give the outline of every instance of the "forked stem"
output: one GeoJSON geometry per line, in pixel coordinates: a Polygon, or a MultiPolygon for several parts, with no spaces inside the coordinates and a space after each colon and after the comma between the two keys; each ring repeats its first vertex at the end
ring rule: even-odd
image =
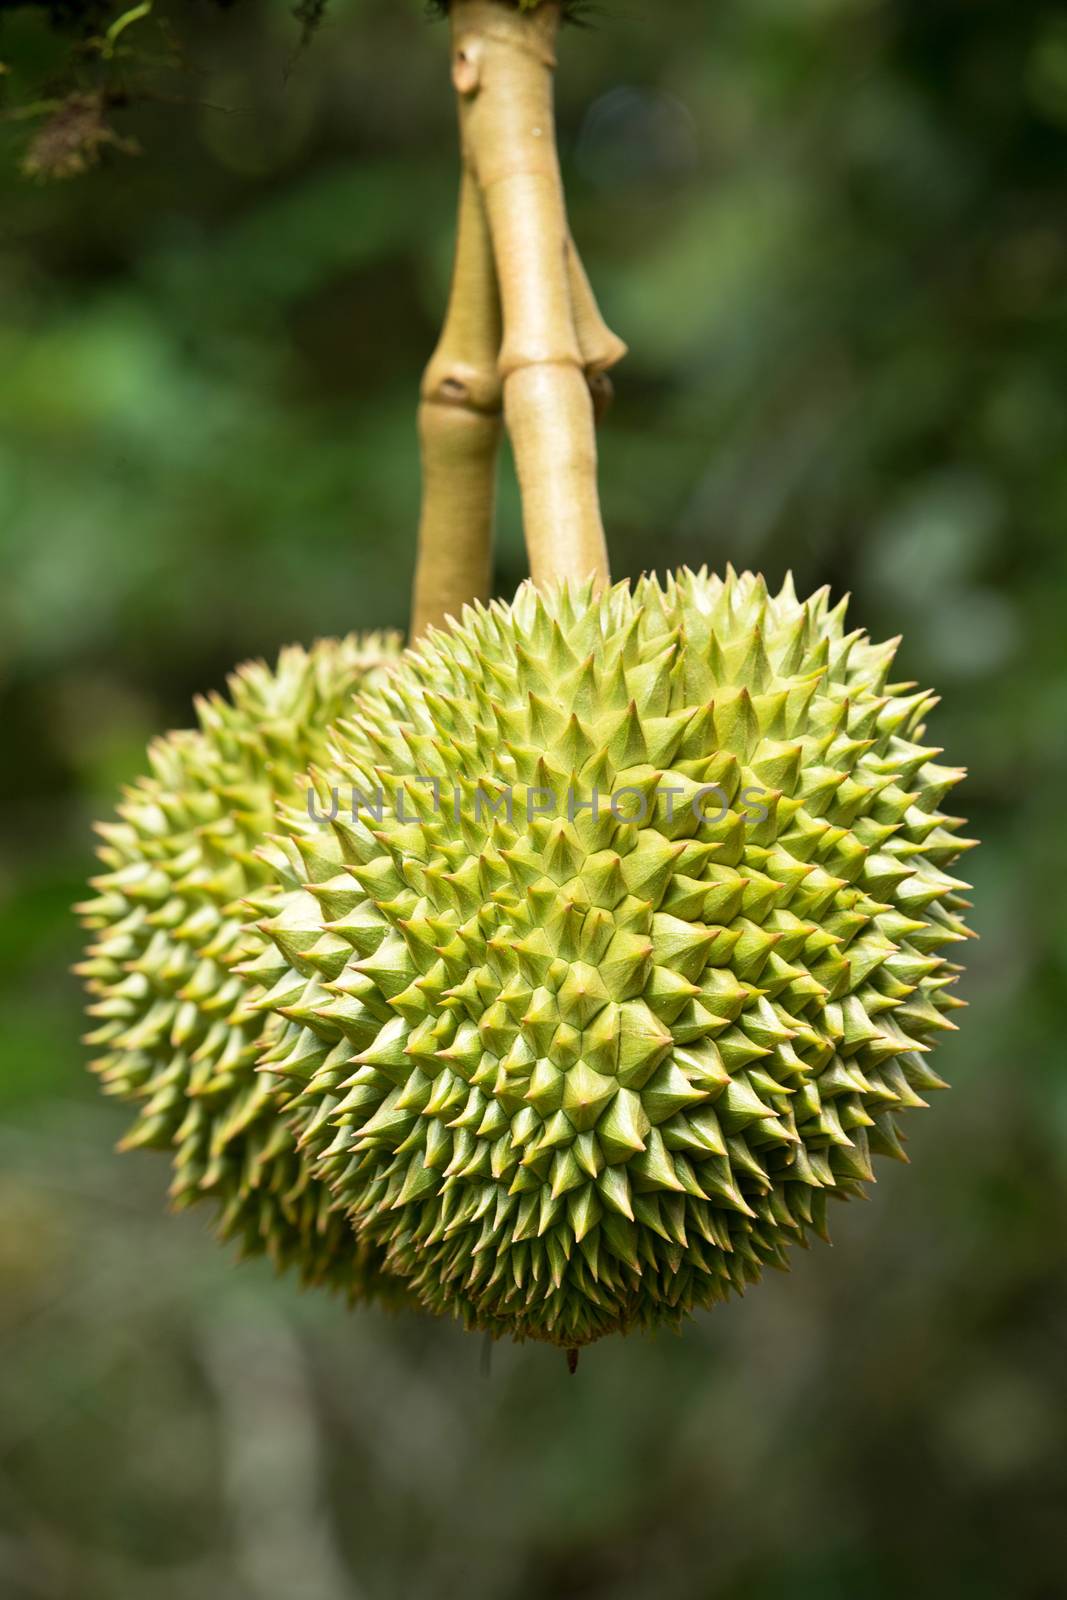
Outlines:
{"type": "Polygon", "coordinates": [[[613,396],[608,372],[626,353],[626,345],[606,326],[569,230],[555,141],[552,79],[560,0],[546,0],[534,11],[522,10],[509,0],[452,0],[453,78],[459,98],[463,167],[455,267],[444,329],[423,378],[419,416],[423,495],[412,617],[412,639],[460,612],[464,603],[489,596],[497,455],[503,410],[517,466],[531,574],[538,585],[591,578],[599,590],[610,578],[597,489],[595,427],[613,396]]]}
{"type": "Polygon", "coordinates": [[[412,640],[460,613],[465,603],[490,596],[497,457],[502,426],[501,384],[498,372],[501,318],[493,255],[481,195],[469,169],[464,165],[461,181],[455,262],[448,306],[440,340],[423,376],[418,419],[422,471],[422,499],[411,625],[412,640]]]}
{"type": "Polygon", "coordinates": [[[616,358],[606,348],[592,296],[570,241],[555,138],[552,83],[560,12],[559,0],[546,0],[532,12],[498,0],[452,0],[453,80],[459,96],[465,158],[482,194],[492,242],[503,313],[503,340],[499,362],[505,411],[522,497],[524,529],[532,578],[541,587],[567,579],[592,579],[598,589],[610,580],[599,502],[593,401],[586,373],[601,373],[616,358]],[[576,301],[581,303],[589,354],[579,335],[576,301]]]}

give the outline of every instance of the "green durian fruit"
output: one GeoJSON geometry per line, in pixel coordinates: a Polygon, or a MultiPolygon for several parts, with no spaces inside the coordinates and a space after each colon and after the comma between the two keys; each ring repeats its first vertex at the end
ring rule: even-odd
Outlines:
{"type": "Polygon", "coordinates": [[[744,1288],[811,1233],[825,1235],[827,1202],[858,1194],[877,1154],[904,1158],[896,1119],[941,1085],[928,1051],[949,1022],[956,969],[943,952],[965,939],[963,885],[946,871],[965,844],[940,804],[961,775],[921,741],[934,696],[889,679],[896,643],[872,645],[821,592],[800,604],[789,582],[772,598],[760,576],[688,573],[606,593],[521,590],[514,603],[467,610],[461,626],[432,636],[340,723],[316,803],[329,824],[289,813],[290,840],[273,852],[285,905],[265,926],[290,973],[274,986],[288,1018],[262,1058],[285,1083],[304,1147],[359,1229],[432,1311],[458,1313],[473,1327],[575,1347],[612,1331],[671,1324],[744,1288]]]}
{"type": "Polygon", "coordinates": [[[149,749],[151,772],[126,791],[117,823],[99,825],[105,872],[92,881],[97,896],[77,908],[94,937],[80,971],[95,999],[88,1009],[100,1021],[88,1041],[102,1052],[93,1063],[106,1092],[134,1102],[138,1112],[123,1147],[154,1147],[173,1152],[172,1200],[177,1209],[208,1197],[215,1202],[219,1232],[249,1253],[267,1252],[279,1268],[294,1264],[307,1281],[326,1280],[358,1295],[378,1285],[377,1251],[357,1243],[324,1186],[310,1175],[275,1101],[271,1082],[255,1070],[260,1036],[281,1024],[246,1003],[265,975],[283,970],[267,940],[253,928],[245,929],[248,896],[271,895],[268,871],[255,853],[273,825],[275,802],[296,797],[300,778],[324,751],[324,731],[357,689],[375,680],[400,651],[393,636],[371,635],[284,649],[274,670],[261,661],[243,666],[229,680],[230,698],[215,694],[197,702],[198,728],[157,739],[149,749]],[[241,962],[250,963],[254,978],[241,976],[241,962]]]}

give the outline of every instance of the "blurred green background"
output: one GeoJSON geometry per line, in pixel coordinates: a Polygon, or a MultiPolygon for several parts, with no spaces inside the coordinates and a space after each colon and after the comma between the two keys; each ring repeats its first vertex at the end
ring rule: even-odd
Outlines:
{"type": "MultiPolygon", "coordinates": [[[[480,1341],[444,1324],[346,1310],[218,1251],[203,1216],[165,1216],[165,1162],[111,1153],[125,1119],[83,1072],[72,902],[91,864],[90,822],[139,769],[151,733],[190,720],[190,699],[243,657],[323,633],[404,622],[418,501],[412,404],[446,291],[456,173],[445,33],[413,0],[334,0],[307,50],[285,5],[175,3],[128,28],[142,58],[109,78],[131,94],[114,125],[142,147],[65,184],[20,176],[33,119],[0,121],[0,808],[0,1595],[5,1600],[482,1600],[722,1600],[1063,1597],[1067,1486],[1067,536],[1067,25],[1058,5],[1017,0],[618,0],[567,35],[560,76],[562,148],[577,234],[610,319],[632,344],[602,441],[604,495],[616,572],[727,560],[854,592],[853,617],[877,635],[904,633],[903,671],[944,693],[931,732],[972,773],[959,802],[985,846],[966,861],[976,904],[963,1026],[938,1063],[955,1087],[912,1125],[912,1169],[883,1170],[871,1204],[838,1213],[835,1244],[676,1336],[609,1342],[587,1351],[573,1380],[556,1350],[496,1346],[486,1375],[480,1341]]],[[[48,93],[63,52],[41,13],[2,9],[3,112],[48,93]]],[[[524,573],[510,465],[504,483],[498,585],[506,593],[524,573]]]]}

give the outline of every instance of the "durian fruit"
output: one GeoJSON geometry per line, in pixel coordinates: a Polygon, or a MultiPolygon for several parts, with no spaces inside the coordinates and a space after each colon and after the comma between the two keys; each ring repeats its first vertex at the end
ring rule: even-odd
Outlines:
{"type": "Polygon", "coordinates": [[[400,651],[396,637],[371,635],[284,649],[273,670],[261,662],[247,664],[231,675],[229,699],[216,693],[196,703],[199,727],[157,739],[149,749],[151,772],[126,791],[117,823],[99,825],[105,872],[93,880],[96,897],[77,908],[94,937],[83,965],[98,1026],[88,1039],[101,1053],[92,1064],[107,1092],[135,1103],[137,1116],[122,1145],[173,1151],[172,1201],[177,1209],[206,1198],[215,1201],[219,1232],[249,1253],[267,1252],[279,1268],[294,1264],[307,1281],[327,1280],[357,1294],[378,1283],[376,1252],[357,1245],[323,1185],[311,1177],[272,1096],[270,1082],[254,1071],[260,1035],[279,1025],[246,1002],[275,963],[274,950],[255,929],[244,930],[249,896],[267,895],[260,908],[272,904],[267,870],[254,854],[273,824],[275,801],[293,799],[310,761],[322,754],[325,728],[358,688],[375,680],[400,651]],[[255,978],[242,976],[240,962],[251,961],[255,978]]]}
{"type": "Polygon", "coordinates": [[[612,1331],[671,1324],[744,1288],[826,1224],[827,1201],[855,1196],[872,1177],[872,1155],[904,1156],[896,1120],[942,1083],[927,1058],[948,1020],[957,970],[943,954],[966,937],[960,883],[946,871],[965,844],[941,801],[961,775],[921,741],[934,696],[889,679],[896,643],[873,645],[821,591],[800,604],[789,581],[772,597],[758,575],[687,573],[606,592],[522,589],[514,603],[472,608],[452,631],[434,634],[338,725],[328,767],[316,781],[327,826],[291,813],[288,842],[273,853],[285,905],[265,926],[292,970],[276,986],[288,1020],[262,1060],[286,1085],[306,1150],[359,1229],[432,1311],[459,1313],[469,1326],[576,1347],[612,1331]]]}

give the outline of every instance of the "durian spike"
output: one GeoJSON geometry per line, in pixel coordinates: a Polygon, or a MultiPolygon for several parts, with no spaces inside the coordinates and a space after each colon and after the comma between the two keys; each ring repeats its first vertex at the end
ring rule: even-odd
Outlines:
{"type": "Polygon", "coordinates": [[[533,11],[490,0],[455,0],[451,7],[453,81],[459,97],[465,156],[478,181],[486,207],[503,307],[504,339],[498,366],[503,383],[505,418],[512,443],[522,496],[524,528],[532,578],[541,589],[561,581],[592,579],[598,593],[610,580],[598,493],[594,412],[572,298],[569,235],[555,139],[552,82],[560,14],[559,0],[546,0],[533,11]]]}
{"type": "Polygon", "coordinates": [[[448,306],[440,339],[423,375],[418,419],[422,472],[422,499],[411,625],[413,641],[431,626],[442,626],[449,615],[458,617],[467,602],[489,599],[498,451],[502,426],[502,395],[497,363],[501,334],[501,313],[492,252],[482,199],[470,170],[464,165],[461,178],[455,262],[448,306]]]}

